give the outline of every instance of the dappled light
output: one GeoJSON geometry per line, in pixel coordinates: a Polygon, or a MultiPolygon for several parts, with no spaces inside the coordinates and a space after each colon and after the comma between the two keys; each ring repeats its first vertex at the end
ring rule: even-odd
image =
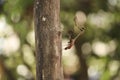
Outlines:
{"type": "Polygon", "coordinates": [[[89,21],[88,22],[93,26],[91,27],[96,27],[101,28],[107,30],[109,30],[111,28],[110,25],[114,19],[114,15],[112,15],[112,13],[102,11],[103,10],[98,11],[97,13],[93,13],[88,15],[88,19],[89,21]]]}
{"type": "Polygon", "coordinates": [[[117,45],[113,40],[107,43],[102,42],[98,41],[96,41],[92,44],[92,48],[95,54],[98,54],[96,55],[101,56],[112,55],[112,52],[114,52],[117,46],[117,45]]]}
{"type": "Polygon", "coordinates": [[[31,79],[32,78],[32,74],[31,73],[26,66],[21,64],[22,65],[18,65],[17,69],[17,73],[22,76],[23,76],[27,79],[31,79]]]}
{"type": "Polygon", "coordinates": [[[88,55],[91,53],[92,49],[92,47],[90,43],[87,42],[83,44],[81,48],[83,54],[88,55]]]}
{"type": "Polygon", "coordinates": [[[8,54],[13,53],[17,51],[20,47],[20,41],[18,37],[19,36],[13,35],[12,35],[4,40],[4,44],[3,47],[4,45],[3,49],[6,55],[10,55],[8,54]]]}
{"type": "Polygon", "coordinates": [[[119,8],[120,8],[119,4],[120,6],[120,1],[118,0],[108,0],[108,2],[111,6],[115,7],[115,6],[119,8]]]}
{"type": "Polygon", "coordinates": [[[23,58],[25,62],[29,65],[33,65],[35,62],[35,60],[33,52],[29,46],[25,44],[24,46],[23,44],[22,50],[23,54],[23,58]]]}
{"type": "Polygon", "coordinates": [[[11,20],[15,23],[19,22],[21,17],[20,14],[21,13],[12,13],[11,18],[11,20]]]}
{"type": "Polygon", "coordinates": [[[11,25],[7,24],[6,20],[4,16],[3,15],[0,19],[0,29],[1,27],[0,32],[1,35],[0,36],[1,36],[0,41],[2,42],[0,42],[2,45],[1,44],[1,48],[2,52],[1,50],[0,53],[6,56],[9,56],[13,53],[17,51],[20,47],[20,42],[19,38],[15,33],[11,25]]]}
{"type": "Polygon", "coordinates": [[[63,60],[62,58],[63,63],[63,67],[65,71],[64,70],[65,75],[70,75],[75,73],[80,67],[79,61],[77,55],[73,52],[75,52],[75,48],[73,47],[69,50],[65,50],[64,48],[66,43],[69,41],[65,39],[62,40],[62,46],[63,44],[62,48],[63,46],[62,54],[63,60]]]}
{"type": "MultiPolygon", "coordinates": [[[[65,80],[82,80],[81,78],[89,77],[88,78],[88,80],[120,80],[120,0],[61,0],[60,9],[61,7],[60,16],[60,24],[62,35],[62,58],[63,72],[65,80]],[[68,45],[68,49],[65,50],[65,49],[68,45]],[[81,74],[85,74],[86,71],[87,75],[83,75],[81,74]],[[70,43],[72,46],[69,47],[70,43]],[[73,39],[73,43],[72,45],[72,41],[73,39]]],[[[0,80],[36,80],[36,54],[35,49],[36,51],[35,40],[35,34],[33,12],[33,1],[35,0],[0,0],[0,80]]],[[[47,21],[46,17],[43,16],[42,20],[45,22],[47,21]]],[[[39,5],[38,2],[37,5],[39,5]]],[[[57,35],[57,33],[54,34],[57,35]]],[[[51,35],[50,38],[52,37],[51,35]]],[[[56,43],[57,45],[57,40],[56,43]]]]}
{"type": "Polygon", "coordinates": [[[100,42],[94,42],[93,45],[93,49],[94,53],[100,56],[106,56],[109,52],[109,46],[107,44],[100,42]]]}

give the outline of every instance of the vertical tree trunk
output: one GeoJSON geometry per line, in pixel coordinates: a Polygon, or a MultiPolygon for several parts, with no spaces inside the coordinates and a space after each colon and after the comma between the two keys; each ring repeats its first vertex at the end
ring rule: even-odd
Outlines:
{"type": "Polygon", "coordinates": [[[34,9],[35,28],[35,32],[36,46],[36,80],[63,80],[62,68],[61,61],[61,31],[59,18],[60,6],[60,1],[58,0],[35,0],[34,9]]]}
{"type": "Polygon", "coordinates": [[[81,48],[81,46],[83,42],[80,38],[76,41],[75,45],[77,52],[77,54],[79,58],[80,65],[80,69],[77,74],[76,76],[76,80],[89,80],[88,77],[88,72],[87,74],[88,69],[87,62],[86,64],[86,59],[82,53],[81,48]]]}

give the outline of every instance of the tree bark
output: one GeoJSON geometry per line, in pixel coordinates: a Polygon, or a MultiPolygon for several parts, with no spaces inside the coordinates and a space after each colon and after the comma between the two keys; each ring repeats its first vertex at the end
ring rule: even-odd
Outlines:
{"type": "Polygon", "coordinates": [[[62,71],[61,58],[62,51],[61,44],[61,32],[59,16],[60,8],[60,0],[35,0],[34,7],[34,18],[35,22],[34,20],[35,26],[35,35],[36,51],[36,80],[63,80],[63,75],[62,71]]]}

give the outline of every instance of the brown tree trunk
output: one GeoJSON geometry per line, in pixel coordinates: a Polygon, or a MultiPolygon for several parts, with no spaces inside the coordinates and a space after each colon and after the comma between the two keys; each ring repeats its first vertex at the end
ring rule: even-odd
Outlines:
{"type": "Polygon", "coordinates": [[[35,0],[34,9],[35,28],[36,50],[36,80],[63,80],[62,68],[61,61],[61,31],[59,18],[60,6],[60,0],[35,0]]]}

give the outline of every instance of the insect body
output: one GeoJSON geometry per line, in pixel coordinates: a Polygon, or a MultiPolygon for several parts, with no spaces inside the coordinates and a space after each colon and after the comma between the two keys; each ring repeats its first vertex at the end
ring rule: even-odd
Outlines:
{"type": "Polygon", "coordinates": [[[84,28],[84,25],[86,21],[86,15],[82,12],[80,11],[75,14],[74,23],[75,23],[74,27],[74,31],[78,33],[76,37],[74,38],[73,39],[71,34],[69,34],[69,35],[70,41],[69,39],[68,46],[64,48],[66,49],[64,50],[70,49],[74,44],[76,40],[79,36],[83,34],[86,28],[85,26],[84,28]]]}

